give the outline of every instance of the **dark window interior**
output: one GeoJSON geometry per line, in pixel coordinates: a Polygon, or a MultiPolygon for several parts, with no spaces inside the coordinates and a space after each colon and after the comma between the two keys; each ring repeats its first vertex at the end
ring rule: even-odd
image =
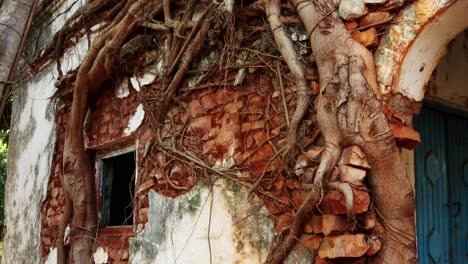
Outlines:
{"type": "Polygon", "coordinates": [[[135,185],[135,152],[130,152],[124,154],[101,160],[101,199],[102,203],[101,222],[101,226],[108,226],[133,225],[133,200],[135,185]]]}

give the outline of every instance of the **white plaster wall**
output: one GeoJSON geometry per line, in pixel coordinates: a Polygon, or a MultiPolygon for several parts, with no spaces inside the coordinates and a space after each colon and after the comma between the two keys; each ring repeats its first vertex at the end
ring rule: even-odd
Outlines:
{"type": "Polygon", "coordinates": [[[53,85],[54,81],[51,71],[43,71],[32,80],[17,89],[13,107],[12,124],[10,135],[8,165],[8,173],[5,191],[6,198],[5,205],[5,222],[7,230],[3,245],[3,254],[2,263],[6,264],[15,263],[40,263],[40,207],[46,193],[48,180],[50,173],[55,140],[54,118],[55,114],[54,103],[49,100],[55,89],[53,85]]]}
{"type": "Polygon", "coordinates": [[[456,37],[454,41],[449,46],[445,55],[441,60],[434,71],[432,79],[427,90],[426,96],[431,99],[447,103],[451,106],[459,108],[468,112],[468,30],[467,30],[456,37]]]}
{"type": "Polygon", "coordinates": [[[130,243],[130,263],[138,264],[191,263],[210,263],[210,257],[213,263],[243,263],[248,264],[263,263],[273,240],[274,231],[273,223],[259,199],[255,198],[250,203],[247,198],[248,190],[233,183],[219,178],[214,184],[212,190],[208,182],[201,182],[192,190],[188,193],[173,199],[162,196],[152,191],[149,194],[150,206],[149,213],[149,220],[142,232],[138,234],[130,243]]]}
{"type": "MultiPolygon", "coordinates": [[[[46,195],[48,180],[51,174],[51,169],[55,140],[55,103],[50,100],[55,91],[54,85],[57,75],[55,62],[51,64],[31,79],[16,87],[12,112],[8,162],[8,173],[5,191],[5,223],[7,231],[3,241],[3,251],[2,264],[20,263],[24,264],[41,262],[40,239],[41,226],[40,213],[41,205],[46,195]]],[[[52,16],[57,18],[47,27],[51,40],[54,33],[60,29],[68,17],[87,1],[65,0],[52,16]]],[[[66,51],[62,64],[62,69],[64,73],[77,67],[83,59],[88,49],[87,39],[82,39],[76,46],[66,51]]],[[[45,262],[49,264],[56,263],[56,250],[52,250],[45,262]]],[[[34,46],[34,42],[28,45],[34,46]]]]}

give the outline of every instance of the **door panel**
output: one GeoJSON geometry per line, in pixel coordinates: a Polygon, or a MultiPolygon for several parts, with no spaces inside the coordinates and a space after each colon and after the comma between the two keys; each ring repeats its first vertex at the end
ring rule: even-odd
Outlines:
{"type": "Polygon", "coordinates": [[[449,190],[451,227],[452,257],[453,263],[460,264],[468,262],[468,245],[467,241],[468,237],[468,170],[468,120],[452,116],[448,117],[448,160],[449,190]]]}
{"type": "Polygon", "coordinates": [[[450,263],[450,224],[448,216],[449,208],[448,182],[446,161],[447,155],[446,141],[447,137],[445,119],[442,113],[428,109],[423,109],[422,114],[415,119],[414,125],[421,135],[422,144],[415,151],[416,187],[417,227],[419,263],[426,264],[435,263],[440,264],[450,263]]]}

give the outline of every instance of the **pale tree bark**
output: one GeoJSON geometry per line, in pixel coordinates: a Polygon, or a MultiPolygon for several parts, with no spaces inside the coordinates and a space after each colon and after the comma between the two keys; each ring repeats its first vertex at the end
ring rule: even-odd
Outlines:
{"type": "Polygon", "coordinates": [[[305,26],[317,64],[320,78],[320,90],[318,108],[318,120],[320,128],[325,138],[326,144],[321,163],[314,180],[315,184],[321,184],[326,178],[339,159],[343,148],[350,145],[356,145],[362,148],[369,160],[372,170],[369,178],[374,201],[381,218],[381,225],[377,231],[383,240],[383,246],[379,254],[372,259],[372,263],[416,263],[415,231],[414,216],[414,194],[392,132],[384,113],[377,86],[374,61],[371,52],[354,40],[344,26],[337,13],[337,8],[333,0],[308,1],[300,0],[291,0],[305,26]]]}
{"type": "Polygon", "coordinates": [[[0,98],[3,94],[5,89],[5,85],[8,80],[8,76],[11,70],[15,56],[19,47],[26,23],[32,6],[33,0],[4,0],[0,8],[0,98]]]}

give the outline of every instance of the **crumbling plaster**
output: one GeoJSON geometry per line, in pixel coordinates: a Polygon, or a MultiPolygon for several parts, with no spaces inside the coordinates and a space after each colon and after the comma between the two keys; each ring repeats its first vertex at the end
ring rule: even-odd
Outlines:
{"type": "MultiPolygon", "coordinates": [[[[211,257],[214,263],[262,263],[272,242],[274,231],[273,224],[259,200],[255,199],[249,204],[248,190],[225,180],[218,179],[211,184],[203,181],[188,193],[173,199],[162,196],[152,191],[149,194],[150,201],[149,220],[142,232],[137,234],[130,244],[130,263],[188,263],[195,258],[201,263],[208,263],[211,257]],[[207,242],[211,242],[211,250],[207,242]]],[[[15,98],[13,122],[10,139],[9,176],[7,181],[6,206],[6,222],[8,229],[4,245],[3,263],[40,263],[40,206],[44,198],[51,166],[55,139],[54,130],[54,103],[49,100],[55,90],[53,83],[57,74],[53,63],[19,89],[15,98]]],[[[409,63],[408,58],[424,57],[428,53],[428,59],[438,58],[441,54],[441,50],[456,34],[452,32],[430,51],[422,49],[418,41],[427,41],[432,28],[442,25],[448,15],[457,17],[457,12],[466,11],[468,0],[451,1],[421,0],[406,8],[401,14],[398,22],[391,26],[375,56],[380,87],[383,94],[400,93],[414,100],[421,100],[424,93],[425,75],[414,74],[413,79],[405,79],[400,73],[414,73],[414,68],[422,66],[409,63]],[[414,82],[413,86],[404,86],[409,82],[414,82]]],[[[63,72],[76,68],[85,56],[88,46],[87,40],[83,39],[63,56],[62,65],[63,72]]],[[[133,133],[142,121],[145,111],[139,109],[135,115],[136,125],[128,124],[133,133]]],[[[132,78],[132,86],[137,89],[153,76],[145,76],[141,78],[132,78]]],[[[49,264],[55,263],[56,250],[52,250],[45,262],[49,264]]],[[[62,15],[53,25],[54,31],[62,25],[66,17],[62,15]]],[[[432,66],[428,64],[423,71],[432,72],[432,66]]],[[[122,89],[121,96],[126,97],[127,87],[122,89]]],[[[298,250],[291,255],[293,258],[302,251],[298,250]]],[[[69,0],[65,3],[70,5],[73,1],[69,0]]],[[[464,18],[464,12],[459,17],[464,18]]]]}
{"type": "Polygon", "coordinates": [[[215,263],[262,263],[268,252],[273,240],[274,228],[272,220],[258,198],[253,198],[251,202],[248,201],[248,190],[232,182],[222,179],[217,179],[211,184],[207,181],[203,181],[186,194],[173,199],[162,196],[153,191],[149,191],[150,208],[148,212],[149,221],[142,232],[138,234],[130,243],[130,263],[146,264],[153,263],[190,263],[195,259],[200,263],[210,263],[210,258],[215,263]]]}
{"type": "Polygon", "coordinates": [[[8,174],[5,191],[5,222],[7,229],[6,235],[4,239],[2,263],[40,263],[40,210],[42,201],[45,196],[50,173],[55,140],[54,120],[55,114],[54,103],[49,100],[55,89],[53,85],[54,80],[51,71],[44,71],[35,78],[17,90],[13,107],[12,125],[10,132],[8,174]]]}
{"type": "MultiPolygon", "coordinates": [[[[9,139],[8,174],[5,191],[5,218],[6,232],[3,242],[3,252],[2,263],[35,263],[41,263],[40,240],[40,228],[41,224],[40,215],[41,205],[46,195],[48,180],[51,174],[52,160],[56,138],[55,133],[55,102],[51,99],[56,89],[54,85],[57,75],[56,66],[52,64],[45,68],[31,79],[20,83],[15,90],[11,120],[12,120],[9,139]]],[[[60,5],[51,16],[52,21],[46,28],[53,33],[62,27],[66,20],[79,6],[79,1],[67,0],[60,5]]],[[[62,68],[64,73],[79,66],[87,51],[87,41],[84,39],[66,53],[62,60],[62,68]]],[[[55,263],[55,258],[51,257],[57,254],[53,250],[45,263],[55,263]]]]}
{"type": "MultiPolygon", "coordinates": [[[[135,238],[130,242],[130,263],[139,264],[168,263],[191,263],[195,260],[199,263],[243,263],[248,264],[263,263],[273,242],[275,232],[273,222],[261,200],[254,196],[249,199],[249,189],[226,179],[216,178],[212,181],[203,180],[189,192],[175,198],[169,198],[152,191],[148,192],[150,205],[148,213],[149,220],[142,232],[137,234],[135,238]]],[[[308,250],[298,245],[285,263],[295,264],[308,263],[312,262],[312,256],[308,250]]]]}

